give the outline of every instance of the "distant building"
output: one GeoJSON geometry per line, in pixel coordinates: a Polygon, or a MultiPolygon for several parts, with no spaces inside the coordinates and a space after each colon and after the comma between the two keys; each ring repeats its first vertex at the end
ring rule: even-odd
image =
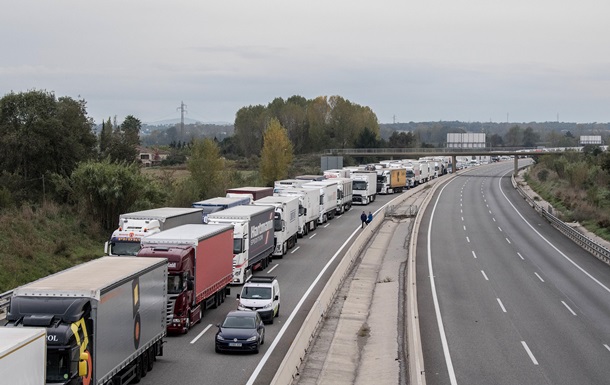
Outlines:
{"type": "Polygon", "coordinates": [[[168,158],[169,152],[151,148],[142,147],[138,147],[138,159],[143,167],[148,167],[160,165],[162,161],[168,158]]]}
{"type": "Polygon", "coordinates": [[[598,135],[599,136],[580,136],[580,145],[602,145],[602,137],[598,135]]]}

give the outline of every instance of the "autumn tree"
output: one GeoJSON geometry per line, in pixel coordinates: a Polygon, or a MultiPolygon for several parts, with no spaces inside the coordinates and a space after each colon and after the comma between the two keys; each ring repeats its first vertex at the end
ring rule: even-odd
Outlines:
{"type": "Polygon", "coordinates": [[[288,171],[293,159],[293,147],[285,128],[283,128],[278,119],[272,117],[264,134],[263,148],[261,153],[260,174],[262,181],[264,185],[272,185],[273,181],[284,179],[288,176],[288,171]]]}
{"type": "Polygon", "coordinates": [[[200,199],[205,199],[218,196],[223,196],[225,189],[225,183],[223,176],[225,167],[224,160],[220,155],[220,150],[216,142],[208,138],[203,139],[198,139],[194,141],[191,151],[191,155],[187,165],[188,169],[191,174],[191,180],[198,196],[193,198],[200,199]]]}

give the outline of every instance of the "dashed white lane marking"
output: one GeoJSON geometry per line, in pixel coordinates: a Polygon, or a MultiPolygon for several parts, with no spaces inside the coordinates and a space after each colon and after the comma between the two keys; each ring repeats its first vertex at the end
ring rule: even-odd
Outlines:
{"type": "Polygon", "coordinates": [[[267,274],[271,273],[271,272],[280,265],[276,264],[272,267],[272,268],[267,271],[267,274]]]}
{"type": "Polygon", "coordinates": [[[498,226],[499,231],[502,232],[502,231],[501,227],[498,226]]]}
{"type": "Polygon", "coordinates": [[[505,238],[508,243],[511,244],[511,241],[507,238],[505,238]]]}
{"type": "Polygon", "coordinates": [[[316,236],[316,233],[315,233],[308,238],[311,239],[316,236]]]}
{"type": "Polygon", "coordinates": [[[563,301],[561,301],[564,306],[572,313],[572,315],[576,316],[577,314],[563,301]]]}
{"type": "Polygon", "coordinates": [[[526,341],[521,341],[521,343],[524,348],[532,361],[534,365],[538,365],[538,363],[536,359],[526,343],[524,342],[526,341]]]}
{"type": "Polygon", "coordinates": [[[604,347],[609,351],[610,351],[610,346],[606,345],[608,344],[603,344],[604,347]]]}
{"type": "Polygon", "coordinates": [[[470,243],[470,241],[469,237],[466,237],[467,242],[470,243]]]}
{"type": "Polygon", "coordinates": [[[483,276],[485,279],[485,280],[489,281],[489,279],[483,270],[481,270],[481,272],[483,276]]]}
{"type": "Polygon", "coordinates": [[[545,282],[544,280],[538,273],[534,272],[535,275],[539,278],[541,282],[545,282]]]}
{"type": "Polygon", "coordinates": [[[475,251],[472,251],[473,256],[476,260],[477,257],[475,253],[475,251]]]}
{"type": "Polygon", "coordinates": [[[193,344],[197,342],[197,340],[201,338],[204,334],[207,331],[214,325],[210,324],[207,327],[195,337],[190,343],[191,344],[193,344]]]}
{"type": "Polygon", "coordinates": [[[301,246],[297,246],[292,252],[291,250],[291,254],[295,253],[300,247],[301,246]]]}
{"type": "Polygon", "coordinates": [[[518,251],[517,254],[523,261],[524,259],[524,258],[518,251]]]}
{"type": "Polygon", "coordinates": [[[505,307],[504,306],[502,302],[498,297],[497,299],[497,303],[498,301],[500,308],[501,306],[502,311],[506,313],[507,312],[505,307]]]}

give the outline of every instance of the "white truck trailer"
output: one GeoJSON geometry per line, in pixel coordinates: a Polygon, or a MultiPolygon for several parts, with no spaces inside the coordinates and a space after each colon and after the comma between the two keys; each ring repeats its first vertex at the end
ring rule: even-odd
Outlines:
{"type": "Polygon", "coordinates": [[[316,229],[320,211],[319,196],[319,192],[317,189],[297,188],[277,188],[273,196],[288,196],[297,197],[299,200],[299,222],[297,236],[302,237],[316,229]]]}
{"type": "Polygon", "coordinates": [[[22,328],[0,327],[0,383],[7,384],[40,385],[46,383],[46,330],[42,328],[22,328]]]}
{"type": "Polygon", "coordinates": [[[233,284],[243,284],[252,274],[252,270],[266,268],[271,261],[274,248],[274,207],[270,206],[243,205],[226,209],[209,215],[208,224],[230,224],[234,226],[233,267],[233,284]]]}
{"type": "Polygon", "coordinates": [[[350,210],[353,202],[353,188],[352,186],[353,182],[351,178],[347,177],[339,177],[330,179],[337,182],[337,205],[336,212],[339,216],[345,212],[350,210]]]}
{"type": "Polygon", "coordinates": [[[275,247],[272,256],[282,258],[288,250],[293,248],[297,242],[299,223],[299,201],[298,197],[290,196],[272,196],[270,197],[265,197],[253,202],[254,205],[265,206],[273,206],[275,211],[274,218],[274,227],[275,247]]]}
{"type": "Polygon", "coordinates": [[[358,204],[367,205],[375,200],[377,191],[377,171],[355,171],[351,173],[352,185],[352,192],[353,194],[352,199],[354,204],[358,204]]]}
{"type": "Polygon", "coordinates": [[[318,220],[318,224],[326,223],[329,220],[334,218],[337,206],[337,188],[338,190],[337,182],[332,180],[324,180],[322,181],[312,181],[303,185],[303,188],[308,188],[317,189],[319,192],[319,199],[320,211],[318,220]]]}
{"type": "Polygon", "coordinates": [[[110,256],[136,256],[141,246],[141,239],[147,236],[175,227],[186,224],[198,224],[202,223],[202,208],[188,208],[164,207],[136,212],[121,214],[119,218],[119,226],[112,234],[109,241],[106,242],[104,248],[105,253],[110,256]]]}

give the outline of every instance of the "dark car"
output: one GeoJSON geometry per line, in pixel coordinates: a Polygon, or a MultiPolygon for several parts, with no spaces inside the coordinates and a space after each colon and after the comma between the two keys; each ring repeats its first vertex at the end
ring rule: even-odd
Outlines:
{"type": "Polygon", "coordinates": [[[264,344],[265,332],[265,328],[262,320],[259,314],[255,311],[230,311],[227,315],[222,323],[217,325],[219,329],[215,338],[215,349],[217,353],[221,352],[236,351],[250,351],[255,353],[259,352],[260,345],[264,344]]]}

